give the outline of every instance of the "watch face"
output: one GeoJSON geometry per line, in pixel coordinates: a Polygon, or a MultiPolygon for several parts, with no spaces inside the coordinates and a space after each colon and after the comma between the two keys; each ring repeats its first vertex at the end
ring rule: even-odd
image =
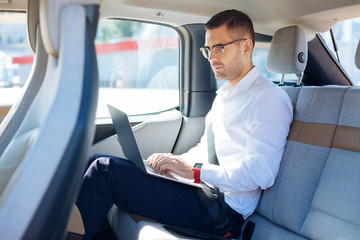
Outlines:
{"type": "Polygon", "coordinates": [[[201,168],[203,164],[201,163],[196,163],[194,166],[194,168],[201,168]]]}

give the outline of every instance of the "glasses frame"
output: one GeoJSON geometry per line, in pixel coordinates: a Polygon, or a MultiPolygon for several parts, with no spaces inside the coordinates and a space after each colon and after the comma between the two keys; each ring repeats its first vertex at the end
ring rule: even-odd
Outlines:
{"type": "Polygon", "coordinates": [[[214,51],[215,55],[222,57],[223,57],[225,52],[224,49],[225,47],[234,43],[242,41],[247,40],[247,38],[240,38],[242,39],[235,40],[231,42],[223,44],[217,44],[211,47],[205,46],[201,48],[200,49],[204,57],[204,58],[209,59],[211,55],[211,52],[214,51]]]}

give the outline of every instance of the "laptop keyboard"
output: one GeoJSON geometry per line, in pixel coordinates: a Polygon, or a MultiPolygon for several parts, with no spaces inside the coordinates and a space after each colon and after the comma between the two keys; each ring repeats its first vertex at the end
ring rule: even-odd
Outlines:
{"type": "Polygon", "coordinates": [[[174,179],[176,179],[172,174],[166,171],[160,172],[156,170],[149,164],[145,162],[145,166],[148,171],[152,173],[158,174],[164,176],[174,179]]]}

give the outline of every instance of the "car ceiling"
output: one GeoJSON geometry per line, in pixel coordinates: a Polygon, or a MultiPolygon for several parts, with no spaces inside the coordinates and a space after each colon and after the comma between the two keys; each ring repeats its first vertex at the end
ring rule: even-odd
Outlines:
{"type": "MultiPolygon", "coordinates": [[[[267,0],[103,0],[101,7],[101,18],[110,17],[116,17],[158,22],[169,24],[175,26],[179,26],[194,23],[205,23],[212,15],[223,10],[230,9],[237,9],[246,13],[253,19],[255,31],[263,34],[272,35],[279,28],[290,25],[299,25],[305,28],[309,36],[315,33],[324,32],[331,28],[335,23],[349,18],[360,17],[360,0],[275,0],[271,1],[267,0]]],[[[8,0],[10,3],[0,3],[0,9],[26,10],[27,4],[27,0],[8,0]]]]}

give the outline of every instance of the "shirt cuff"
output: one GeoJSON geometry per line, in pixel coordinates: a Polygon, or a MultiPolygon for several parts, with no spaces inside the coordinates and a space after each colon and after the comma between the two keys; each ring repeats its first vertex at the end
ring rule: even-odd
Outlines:
{"type": "Polygon", "coordinates": [[[205,182],[209,183],[213,185],[217,185],[215,184],[218,183],[218,180],[220,176],[220,167],[221,166],[212,164],[204,163],[202,166],[200,175],[200,179],[205,182]]]}

